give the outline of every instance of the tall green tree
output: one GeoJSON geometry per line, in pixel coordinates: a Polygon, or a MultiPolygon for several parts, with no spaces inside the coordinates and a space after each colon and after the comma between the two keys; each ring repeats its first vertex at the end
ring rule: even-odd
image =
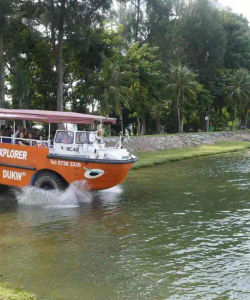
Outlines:
{"type": "Polygon", "coordinates": [[[250,28],[247,20],[241,15],[236,14],[228,11],[220,11],[220,17],[226,36],[227,43],[226,44],[226,50],[224,56],[224,65],[226,69],[232,69],[236,70],[241,68],[250,69],[250,28]]]}
{"type": "Polygon", "coordinates": [[[200,84],[196,81],[197,75],[187,68],[188,67],[180,65],[176,66],[171,66],[168,76],[168,83],[166,88],[172,95],[173,102],[174,100],[176,104],[178,123],[178,131],[183,133],[183,119],[185,112],[186,107],[189,101],[195,99],[197,96],[197,92],[200,86],[200,84]]]}
{"type": "MultiPolygon", "coordinates": [[[[64,78],[63,49],[65,41],[71,36],[78,35],[83,31],[87,31],[88,26],[92,26],[94,22],[98,22],[102,13],[101,11],[109,6],[111,0],[89,0],[85,1],[69,0],[59,0],[55,1],[51,0],[40,0],[38,4],[39,18],[47,30],[55,57],[55,62],[57,78],[57,110],[64,110],[64,84],[63,80],[64,78]]],[[[85,35],[82,33],[81,38],[85,35]]]]}
{"type": "Polygon", "coordinates": [[[201,81],[208,89],[213,82],[216,70],[224,66],[224,56],[226,49],[226,33],[221,23],[220,16],[218,11],[209,0],[196,0],[191,2],[187,8],[186,8],[180,18],[179,33],[181,37],[179,40],[180,44],[177,46],[183,49],[181,60],[185,59],[185,64],[198,73],[201,81]]]}
{"type": "Polygon", "coordinates": [[[9,20],[9,19],[13,11],[13,1],[0,0],[0,107],[3,107],[5,102],[5,62],[4,51],[5,47],[4,46],[4,41],[7,34],[8,36],[8,29],[7,31],[9,20]]]}
{"type": "Polygon", "coordinates": [[[180,60],[179,52],[177,40],[180,38],[180,34],[178,34],[178,27],[179,21],[181,14],[181,9],[184,4],[182,0],[146,0],[146,7],[147,19],[146,23],[147,27],[147,32],[146,41],[155,46],[159,48],[159,56],[163,63],[165,67],[169,67],[171,63],[173,63],[176,56],[180,60]]]}
{"type": "Polygon", "coordinates": [[[129,103],[127,95],[128,91],[128,87],[124,85],[123,78],[123,72],[121,71],[121,67],[118,62],[112,62],[109,58],[105,58],[103,66],[101,72],[99,73],[100,78],[97,82],[98,86],[97,89],[99,92],[100,106],[102,114],[107,115],[111,113],[116,113],[114,114],[119,115],[121,124],[121,128],[122,134],[124,130],[123,125],[123,121],[122,108],[125,107],[129,108],[129,103]]]}
{"type": "Polygon", "coordinates": [[[153,103],[160,101],[162,94],[161,94],[164,83],[164,77],[162,71],[162,66],[161,62],[157,57],[157,53],[158,49],[147,44],[141,45],[137,41],[132,47],[128,49],[127,54],[124,59],[124,67],[126,70],[126,75],[127,85],[129,88],[130,105],[132,110],[136,113],[138,126],[137,133],[146,134],[146,119],[147,113],[149,113],[153,103]]]}
{"type": "Polygon", "coordinates": [[[146,23],[146,6],[147,0],[117,0],[118,8],[117,13],[118,23],[124,25],[124,30],[123,35],[127,41],[131,44],[137,41],[143,42],[147,36],[146,23]]]}
{"type": "Polygon", "coordinates": [[[248,71],[244,69],[240,69],[230,76],[227,88],[228,95],[234,102],[234,118],[236,121],[237,117],[237,107],[240,112],[242,112],[245,117],[245,125],[247,129],[248,127],[248,113],[250,106],[250,76],[249,71],[248,71]]]}

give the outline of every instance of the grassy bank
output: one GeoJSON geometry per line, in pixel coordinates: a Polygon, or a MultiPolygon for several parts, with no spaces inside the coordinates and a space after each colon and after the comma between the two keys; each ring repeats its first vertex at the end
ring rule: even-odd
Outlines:
{"type": "Polygon", "coordinates": [[[24,291],[20,289],[14,289],[10,288],[7,284],[1,281],[0,282],[0,299],[3,300],[33,300],[37,299],[35,296],[30,293],[24,291]]]}
{"type": "Polygon", "coordinates": [[[193,148],[171,149],[155,152],[142,152],[136,153],[140,160],[133,167],[133,169],[136,169],[148,167],[172,161],[176,161],[185,159],[198,157],[211,155],[224,153],[240,151],[245,149],[250,148],[250,142],[241,142],[235,141],[233,142],[221,142],[211,145],[202,145],[198,147],[193,148]]]}

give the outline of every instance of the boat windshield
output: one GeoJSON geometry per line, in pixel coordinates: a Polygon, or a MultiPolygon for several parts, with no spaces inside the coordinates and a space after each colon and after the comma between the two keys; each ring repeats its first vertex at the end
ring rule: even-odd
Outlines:
{"type": "Polygon", "coordinates": [[[56,139],[55,142],[58,143],[69,144],[73,144],[74,140],[74,132],[68,131],[57,131],[56,139]]]}

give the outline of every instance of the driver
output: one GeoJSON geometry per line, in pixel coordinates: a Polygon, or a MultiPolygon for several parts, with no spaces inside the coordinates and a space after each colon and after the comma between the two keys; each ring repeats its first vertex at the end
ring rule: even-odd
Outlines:
{"type": "Polygon", "coordinates": [[[65,132],[64,131],[63,136],[61,140],[61,143],[70,144],[74,143],[73,142],[73,135],[67,132],[65,132]]]}

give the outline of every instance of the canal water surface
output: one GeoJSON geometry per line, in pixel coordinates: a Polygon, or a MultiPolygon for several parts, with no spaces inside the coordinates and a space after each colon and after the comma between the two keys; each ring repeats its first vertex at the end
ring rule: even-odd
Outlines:
{"type": "Polygon", "coordinates": [[[0,273],[3,279],[9,282],[14,287],[18,286],[35,293],[39,299],[191,299],[250,299],[250,153],[233,154],[181,161],[131,172],[125,183],[113,189],[95,194],[78,193],[72,188],[63,194],[53,193],[30,189],[20,192],[16,198],[1,190],[0,203],[0,273]]]}

